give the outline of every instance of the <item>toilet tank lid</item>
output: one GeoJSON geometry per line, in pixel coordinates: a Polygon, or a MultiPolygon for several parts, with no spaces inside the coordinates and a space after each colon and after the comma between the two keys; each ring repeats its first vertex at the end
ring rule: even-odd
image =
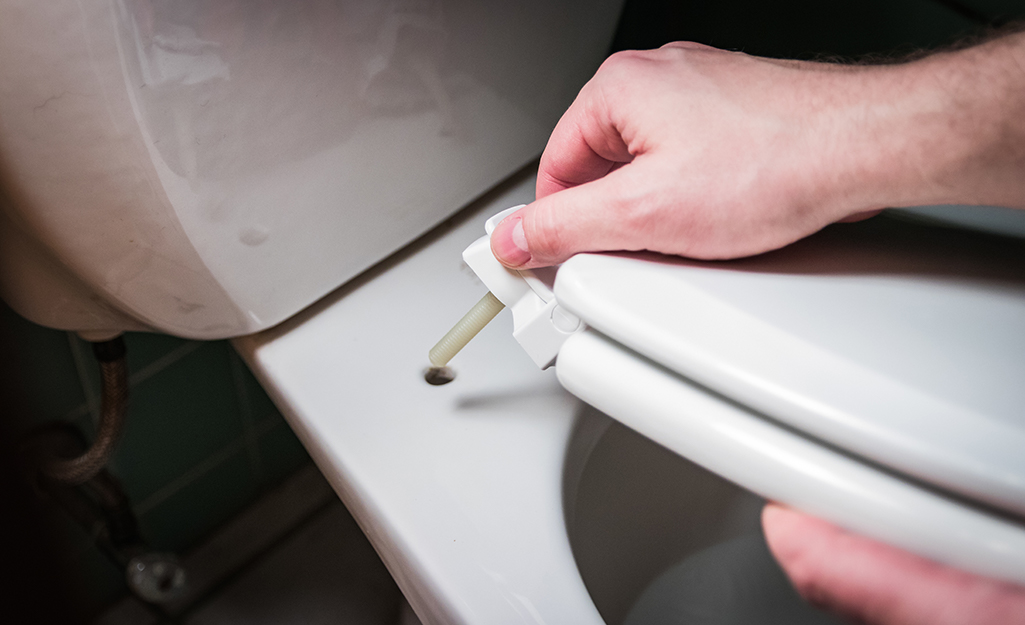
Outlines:
{"type": "Polygon", "coordinates": [[[721,396],[812,438],[937,487],[1018,514],[1025,514],[1025,291],[1025,240],[914,222],[885,215],[862,223],[836,225],[784,249],[752,258],[722,262],[700,262],[650,254],[585,254],[574,257],[560,268],[554,292],[560,304],[615,341],[721,396]]]}

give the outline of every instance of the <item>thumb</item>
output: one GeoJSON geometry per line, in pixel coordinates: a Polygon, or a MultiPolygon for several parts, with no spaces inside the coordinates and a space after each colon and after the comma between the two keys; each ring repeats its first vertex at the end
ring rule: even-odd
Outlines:
{"type": "Polygon", "coordinates": [[[521,269],[554,265],[562,262],[578,252],[636,249],[628,239],[628,232],[615,216],[625,214],[617,205],[619,194],[615,192],[617,175],[623,170],[618,170],[602,178],[545,196],[504,219],[494,230],[491,237],[492,252],[500,262],[510,268],[521,269]]]}

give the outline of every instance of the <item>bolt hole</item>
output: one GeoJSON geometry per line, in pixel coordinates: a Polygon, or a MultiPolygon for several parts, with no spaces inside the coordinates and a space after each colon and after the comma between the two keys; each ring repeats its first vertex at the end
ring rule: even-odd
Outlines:
{"type": "Polygon", "coordinates": [[[167,574],[162,577],[158,582],[158,589],[163,592],[167,592],[173,589],[174,585],[174,580],[173,575],[167,574]]]}
{"type": "Polygon", "coordinates": [[[424,378],[427,383],[436,386],[447,384],[455,379],[456,375],[454,370],[449,367],[445,366],[443,367],[430,367],[424,371],[424,378]]]}

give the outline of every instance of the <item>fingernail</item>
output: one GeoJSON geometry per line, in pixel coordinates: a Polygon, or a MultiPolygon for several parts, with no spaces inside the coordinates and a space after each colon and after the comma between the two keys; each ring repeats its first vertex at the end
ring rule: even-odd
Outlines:
{"type": "Polygon", "coordinates": [[[525,264],[530,261],[531,257],[525,236],[521,217],[513,214],[497,226],[491,238],[492,250],[497,259],[508,266],[517,267],[525,264]]]}

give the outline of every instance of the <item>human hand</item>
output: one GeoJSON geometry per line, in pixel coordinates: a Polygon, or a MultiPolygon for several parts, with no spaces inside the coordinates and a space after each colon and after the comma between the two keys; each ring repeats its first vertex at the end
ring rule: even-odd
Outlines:
{"type": "Polygon", "coordinates": [[[557,124],[541,159],[535,202],[501,222],[492,235],[492,250],[502,263],[519,269],[560,263],[576,252],[642,249],[702,259],[719,259],[750,255],[781,247],[834,222],[856,218],[884,207],[934,203],[1003,203],[1024,198],[1022,180],[1024,124],[1017,122],[1018,95],[984,97],[999,81],[990,76],[976,86],[981,65],[961,55],[936,55],[915,63],[884,66],[851,66],[765,59],[691,43],[674,43],[657,50],[622,52],[609,57],[557,124]],[[1002,120],[999,133],[980,127],[989,120],[1002,120]],[[976,99],[996,109],[975,110],[976,99]]]}
{"type": "Polygon", "coordinates": [[[843,98],[833,65],[778,62],[681,42],[651,51],[618,53],[606,61],[559,122],[542,156],[537,183],[537,201],[500,224],[492,238],[495,256],[512,266],[537,266],[557,263],[580,251],[644,249],[699,258],[724,258],[758,253],[787,244],[837,220],[879,206],[856,188],[842,189],[841,171],[849,159],[838,98],[843,98]],[[529,255],[509,243],[529,241],[529,255]]]}
{"type": "Polygon", "coordinates": [[[774,504],[768,504],[763,511],[762,522],[769,547],[799,593],[812,604],[850,619],[854,622],[873,625],[1025,625],[1025,588],[959,571],[861,536],[850,533],[826,522],[774,504]]]}

